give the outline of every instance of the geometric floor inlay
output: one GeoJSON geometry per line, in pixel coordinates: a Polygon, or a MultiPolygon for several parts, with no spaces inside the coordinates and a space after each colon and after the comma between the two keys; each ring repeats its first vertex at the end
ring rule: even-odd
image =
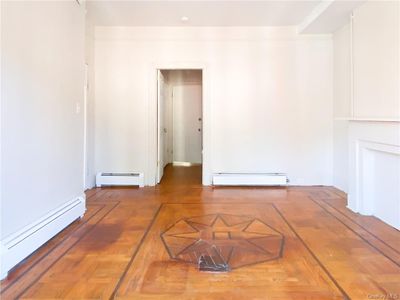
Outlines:
{"type": "Polygon", "coordinates": [[[200,258],[205,256],[219,260],[229,265],[229,269],[233,269],[249,265],[277,259],[282,256],[284,241],[284,237],[280,232],[255,217],[231,215],[222,213],[186,218],[178,221],[161,234],[161,238],[171,258],[189,263],[198,264],[200,258]]]}

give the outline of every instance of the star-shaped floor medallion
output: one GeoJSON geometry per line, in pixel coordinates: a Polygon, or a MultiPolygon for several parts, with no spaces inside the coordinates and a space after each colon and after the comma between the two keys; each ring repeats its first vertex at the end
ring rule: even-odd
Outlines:
{"type": "Polygon", "coordinates": [[[200,256],[220,257],[232,269],[244,266],[280,258],[282,254],[284,238],[282,234],[267,224],[258,219],[246,216],[240,216],[225,214],[214,214],[195,217],[180,220],[160,235],[171,258],[191,263],[198,264],[200,256]]]}

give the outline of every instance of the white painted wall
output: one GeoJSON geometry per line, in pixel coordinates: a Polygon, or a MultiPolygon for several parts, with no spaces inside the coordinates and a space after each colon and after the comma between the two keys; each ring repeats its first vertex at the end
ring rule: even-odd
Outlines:
{"type": "Polygon", "coordinates": [[[395,227],[400,228],[400,39],[400,1],[367,1],[355,10],[352,23],[334,33],[334,185],[348,192],[349,207],[353,210],[365,214],[374,215],[395,227]]]}
{"type": "Polygon", "coordinates": [[[334,93],[333,112],[335,118],[348,118],[352,115],[351,100],[351,50],[350,46],[351,42],[351,36],[350,15],[347,24],[333,34],[334,64],[334,86],[333,95],[334,93]]]}
{"type": "Polygon", "coordinates": [[[95,115],[94,117],[95,108],[94,110],[95,104],[94,98],[95,88],[94,55],[94,30],[95,28],[92,22],[93,21],[86,17],[85,40],[85,62],[88,66],[87,87],[87,96],[86,119],[86,147],[85,186],[86,190],[95,186],[95,168],[94,163],[95,159],[94,136],[95,136],[94,129],[95,115]]]}
{"type": "Polygon", "coordinates": [[[351,114],[351,56],[350,43],[351,39],[350,32],[350,24],[349,22],[333,34],[334,71],[333,84],[333,116],[334,120],[333,125],[333,185],[345,192],[348,192],[348,119],[351,114]]]}
{"type": "Polygon", "coordinates": [[[4,238],[44,216],[49,212],[83,193],[83,114],[75,112],[77,104],[83,106],[84,67],[84,9],[74,1],[57,1],[47,2],[25,1],[1,1],[1,148],[1,196],[2,200],[1,223],[1,238],[4,238]]]}
{"type": "MultiPolygon", "coordinates": [[[[97,27],[95,46],[96,92],[95,159],[96,171],[145,171],[147,184],[154,183],[154,171],[148,166],[154,147],[152,126],[150,122],[156,115],[150,94],[154,87],[155,66],[198,63],[207,67],[204,77],[206,91],[205,96],[209,102],[209,120],[204,120],[204,125],[209,128],[210,138],[209,156],[210,172],[283,172],[288,174],[292,184],[332,184],[332,39],[328,36],[298,36],[293,28],[215,28],[97,27]]],[[[206,181],[210,179],[211,174],[206,174],[206,181]]]]}
{"type": "Polygon", "coordinates": [[[399,84],[399,47],[400,41],[399,36],[400,24],[399,11],[400,1],[368,1],[354,11],[353,26],[353,51],[354,73],[354,118],[361,118],[392,119],[400,119],[399,84]]]}

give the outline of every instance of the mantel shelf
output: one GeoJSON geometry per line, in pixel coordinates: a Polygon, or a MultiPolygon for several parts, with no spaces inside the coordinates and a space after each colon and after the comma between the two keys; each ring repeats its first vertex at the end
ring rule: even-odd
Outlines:
{"type": "Polygon", "coordinates": [[[334,120],[337,121],[342,121],[361,122],[393,122],[400,123],[400,119],[398,118],[364,118],[346,117],[335,117],[334,120]]]}

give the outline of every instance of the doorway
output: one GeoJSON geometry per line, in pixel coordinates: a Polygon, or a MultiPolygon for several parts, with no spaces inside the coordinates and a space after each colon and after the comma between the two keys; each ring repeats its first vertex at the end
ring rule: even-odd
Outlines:
{"type": "MultiPolygon", "coordinates": [[[[203,86],[202,81],[203,77],[202,70],[196,69],[174,70],[164,70],[160,69],[158,72],[157,96],[158,100],[158,123],[157,130],[158,134],[157,177],[157,183],[160,183],[164,175],[164,170],[168,164],[174,168],[195,167],[201,166],[202,162],[203,138],[203,118],[202,108],[203,86]]],[[[198,180],[201,184],[201,173],[198,180]]]]}

